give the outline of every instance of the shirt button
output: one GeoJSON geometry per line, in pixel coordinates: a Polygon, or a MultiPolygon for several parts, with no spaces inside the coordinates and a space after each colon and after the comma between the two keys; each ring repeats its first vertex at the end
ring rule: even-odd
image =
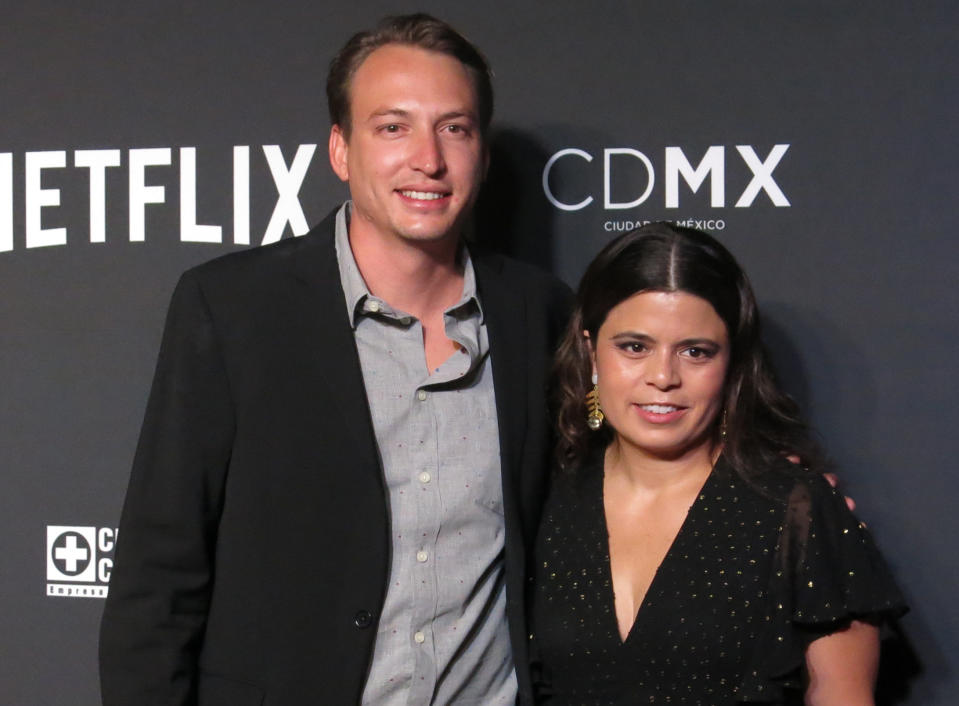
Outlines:
{"type": "Polygon", "coordinates": [[[418,479],[421,483],[425,484],[431,482],[431,477],[430,473],[426,471],[423,471],[418,474],[418,479]]]}
{"type": "Polygon", "coordinates": [[[417,392],[417,399],[421,401],[425,401],[427,399],[428,395],[427,391],[422,389],[417,392]]]}
{"type": "Polygon", "coordinates": [[[421,550],[416,553],[416,558],[418,562],[423,563],[428,560],[428,554],[426,550],[421,550]]]}
{"type": "Polygon", "coordinates": [[[359,610],[354,617],[354,625],[360,629],[369,627],[372,623],[372,614],[366,610],[359,610]]]}
{"type": "Polygon", "coordinates": [[[411,322],[411,317],[405,316],[400,318],[400,323],[405,326],[408,326],[411,322]]]}
{"type": "Polygon", "coordinates": [[[379,302],[373,300],[369,301],[367,307],[368,311],[375,313],[380,310],[380,306],[379,302]]]}
{"type": "Polygon", "coordinates": [[[416,643],[421,644],[425,642],[426,637],[422,631],[418,631],[414,633],[413,639],[416,643]]]}

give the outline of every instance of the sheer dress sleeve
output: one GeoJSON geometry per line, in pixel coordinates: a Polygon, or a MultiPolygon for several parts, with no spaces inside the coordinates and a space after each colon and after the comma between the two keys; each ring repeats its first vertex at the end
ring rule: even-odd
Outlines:
{"type": "Polygon", "coordinates": [[[847,507],[844,498],[821,477],[809,477],[795,482],[788,494],[783,526],[774,561],[769,593],[772,603],[768,628],[757,644],[739,692],[743,701],[750,703],[790,703],[789,698],[801,697],[806,648],[814,640],[842,629],[854,619],[879,623],[897,618],[907,611],[904,600],[870,534],[847,507]]]}

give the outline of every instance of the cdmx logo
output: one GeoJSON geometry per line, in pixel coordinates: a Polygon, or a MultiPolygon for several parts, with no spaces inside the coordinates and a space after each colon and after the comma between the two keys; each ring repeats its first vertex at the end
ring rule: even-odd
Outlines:
{"type": "Polygon", "coordinates": [[[79,526],[47,526],[47,595],[59,597],[84,597],[101,598],[106,597],[113,564],[113,553],[117,533],[116,529],[79,526]]]}
{"type": "MultiPolygon", "coordinates": [[[[790,202],[772,174],[789,148],[789,144],[776,144],[763,159],[751,145],[737,145],[735,149],[736,159],[727,158],[732,151],[721,145],[709,146],[695,165],[680,146],[666,146],[661,165],[665,196],[665,208],[680,208],[681,181],[695,194],[709,179],[710,207],[723,209],[727,204],[726,187],[727,167],[742,172],[745,167],[749,181],[734,203],[735,208],[750,208],[761,193],[765,194],[775,207],[790,207],[790,202]]],[[[646,202],[652,193],[657,180],[657,170],[652,160],[641,151],[627,147],[607,147],[602,151],[602,189],[603,209],[618,210],[635,208],[646,202]],[[635,189],[626,200],[622,200],[623,187],[616,189],[616,182],[622,180],[628,182],[627,188],[635,189]]],[[[595,158],[592,153],[578,148],[565,148],[554,153],[546,163],[542,173],[542,188],[547,199],[554,207],[563,211],[579,211],[594,203],[594,194],[589,192],[557,196],[554,187],[566,180],[581,185],[585,168],[587,183],[591,183],[599,170],[592,164],[595,158]]]]}

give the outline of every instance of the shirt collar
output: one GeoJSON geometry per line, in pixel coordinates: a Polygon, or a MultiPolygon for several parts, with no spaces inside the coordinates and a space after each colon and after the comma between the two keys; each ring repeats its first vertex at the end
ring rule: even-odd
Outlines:
{"type": "MultiPolygon", "coordinates": [[[[341,282],[345,296],[345,302],[351,325],[355,330],[360,318],[365,315],[364,306],[367,299],[377,301],[383,310],[394,311],[397,317],[407,316],[402,312],[393,310],[389,304],[371,294],[357,266],[349,241],[349,225],[352,202],[348,200],[339,209],[335,218],[334,242],[341,282]]],[[[457,313],[462,310],[469,311],[474,307],[479,314],[480,323],[484,321],[483,309],[477,294],[475,273],[471,258],[467,247],[462,247],[461,252],[464,275],[463,294],[458,302],[446,310],[447,314],[457,313]]]]}

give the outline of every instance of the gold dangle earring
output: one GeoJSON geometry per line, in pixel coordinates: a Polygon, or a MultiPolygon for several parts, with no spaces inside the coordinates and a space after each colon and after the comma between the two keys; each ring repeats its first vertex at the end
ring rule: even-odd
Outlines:
{"type": "Polygon", "coordinates": [[[592,376],[592,382],[593,386],[586,396],[586,403],[588,411],[587,418],[587,424],[590,430],[595,431],[599,430],[603,423],[605,417],[601,408],[598,387],[598,375],[594,372],[592,376]]]}
{"type": "Polygon", "coordinates": [[[721,435],[721,440],[725,441],[727,434],[727,412],[725,408],[724,408],[722,413],[720,429],[721,435]]]}

